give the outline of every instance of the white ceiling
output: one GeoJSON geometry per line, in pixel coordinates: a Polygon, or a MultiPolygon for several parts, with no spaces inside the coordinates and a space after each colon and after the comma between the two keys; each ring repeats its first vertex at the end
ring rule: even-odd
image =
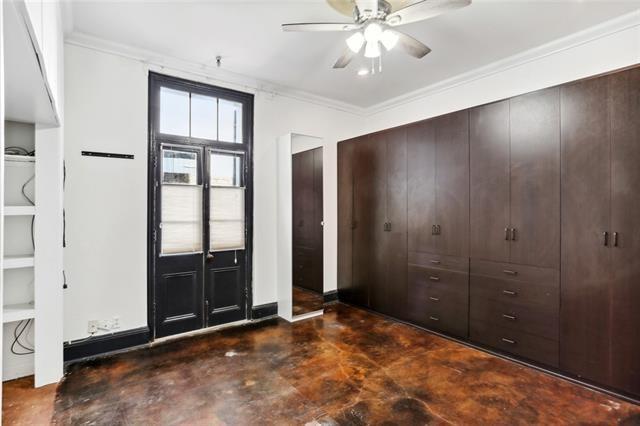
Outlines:
{"type": "Polygon", "coordinates": [[[360,107],[368,107],[550,42],[638,9],[638,0],[607,1],[569,0],[559,1],[477,0],[469,7],[425,21],[400,27],[432,48],[432,52],[420,61],[395,50],[383,56],[383,74],[359,78],[356,73],[361,64],[353,63],[344,70],[333,70],[332,65],[343,50],[345,33],[282,33],[279,24],[293,22],[346,21],[344,17],[333,10],[322,0],[180,1],[180,0],[155,2],[143,1],[71,2],[72,31],[199,64],[214,65],[216,55],[223,56],[223,69],[289,88],[333,99],[360,107]]]}

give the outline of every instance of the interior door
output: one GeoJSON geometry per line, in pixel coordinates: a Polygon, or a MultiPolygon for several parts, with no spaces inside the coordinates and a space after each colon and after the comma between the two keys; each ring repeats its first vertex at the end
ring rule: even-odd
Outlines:
{"type": "Polygon", "coordinates": [[[203,295],[202,291],[204,248],[203,211],[204,204],[203,149],[170,144],[164,144],[160,151],[160,164],[157,168],[157,201],[159,208],[155,211],[157,227],[156,248],[157,253],[155,282],[156,336],[160,337],[188,331],[202,327],[203,309],[203,295]]]}
{"type": "Polygon", "coordinates": [[[408,233],[408,251],[416,252],[436,253],[436,237],[435,226],[437,222],[436,217],[436,193],[435,189],[436,169],[436,153],[435,132],[433,120],[412,124],[407,130],[407,161],[408,233]]]}
{"type": "Polygon", "coordinates": [[[611,291],[611,344],[612,386],[636,395],[640,395],[640,310],[637,305],[640,300],[640,220],[637,215],[640,210],[640,167],[637,162],[640,157],[640,69],[634,68],[611,76],[612,161],[612,222],[611,231],[617,233],[611,248],[613,277],[611,291]]]}
{"type": "Polygon", "coordinates": [[[509,225],[509,199],[510,195],[509,184],[510,162],[509,152],[510,148],[509,131],[509,100],[470,109],[470,116],[470,254],[471,258],[505,262],[509,262],[509,242],[506,238],[505,230],[509,225]]]}
{"type": "Polygon", "coordinates": [[[451,256],[468,257],[469,211],[469,112],[465,110],[443,116],[435,119],[436,139],[436,203],[437,215],[436,222],[439,226],[437,239],[437,253],[451,256]]]}
{"type": "Polygon", "coordinates": [[[383,251],[384,240],[383,235],[386,218],[386,185],[385,144],[379,135],[371,135],[364,140],[359,141],[354,147],[353,167],[354,215],[353,246],[353,302],[376,308],[384,304],[384,297],[385,261],[383,251]]]}
{"type": "Polygon", "coordinates": [[[207,250],[204,288],[207,326],[217,325],[246,319],[247,289],[245,277],[246,265],[246,234],[245,211],[246,192],[245,181],[246,160],[244,153],[212,149],[206,149],[207,157],[206,163],[208,180],[205,211],[207,238],[207,250]]]}
{"type": "Polygon", "coordinates": [[[609,291],[611,276],[611,244],[610,227],[610,174],[610,135],[608,89],[608,78],[593,79],[561,87],[562,203],[561,222],[561,320],[560,365],[563,370],[600,383],[608,383],[610,375],[609,353],[610,347],[610,316],[609,291]]]}
{"type": "Polygon", "coordinates": [[[551,88],[511,99],[511,127],[510,214],[511,227],[515,229],[510,246],[510,261],[517,264],[554,268],[559,268],[560,250],[560,88],[551,88]]]}

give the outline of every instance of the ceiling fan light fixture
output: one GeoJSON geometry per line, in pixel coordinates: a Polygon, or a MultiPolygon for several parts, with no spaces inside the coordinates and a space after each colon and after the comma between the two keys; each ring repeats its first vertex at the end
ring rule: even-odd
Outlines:
{"type": "Polygon", "coordinates": [[[362,32],[358,31],[346,39],[346,43],[349,48],[352,52],[356,53],[360,52],[361,49],[365,42],[365,38],[362,32]]]}
{"type": "Polygon", "coordinates": [[[375,58],[380,57],[381,53],[378,41],[367,41],[365,48],[365,51],[364,56],[368,58],[375,58]]]}
{"type": "Polygon", "coordinates": [[[366,41],[370,43],[379,41],[382,35],[383,31],[381,25],[376,22],[372,22],[367,25],[364,31],[364,37],[366,41]]]}
{"type": "Polygon", "coordinates": [[[387,29],[382,34],[380,38],[381,43],[382,43],[387,51],[389,51],[395,47],[399,39],[398,35],[395,31],[387,29]]]}

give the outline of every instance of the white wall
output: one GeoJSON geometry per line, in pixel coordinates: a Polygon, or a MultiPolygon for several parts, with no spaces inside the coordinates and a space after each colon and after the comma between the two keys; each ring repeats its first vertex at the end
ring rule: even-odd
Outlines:
{"type": "Polygon", "coordinates": [[[633,13],[615,21],[573,37],[573,41],[564,41],[540,47],[531,52],[524,52],[520,57],[505,60],[501,66],[490,66],[486,69],[473,72],[461,79],[454,78],[449,85],[443,84],[426,91],[425,95],[399,105],[368,115],[366,122],[366,133],[400,125],[499,100],[633,65],[640,63],[640,13],[633,13]]]}
{"type": "MultiPolygon", "coordinates": [[[[146,234],[147,230],[147,75],[150,68],[156,71],[211,83],[201,76],[151,66],[140,61],[67,43],[65,50],[65,153],[67,176],[65,196],[67,243],[65,262],[69,287],[65,292],[65,324],[64,337],[66,341],[86,337],[88,319],[105,319],[119,315],[123,330],[144,326],[147,322],[146,234]],[[119,160],[81,157],[80,150],[119,152],[134,154],[135,160],[119,160]]],[[[361,117],[319,105],[257,91],[255,99],[254,112],[254,219],[253,304],[258,305],[277,301],[276,269],[276,142],[278,137],[291,132],[324,138],[325,184],[335,189],[337,182],[336,159],[336,142],[361,132],[361,117]]],[[[328,247],[335,247],[337,239],[337,208],[335,195],[326,200],[325,229],[328,247]]],[[[336,288],[337,261],[334,255],[326,260],[325,271],[328,290],[336,288]]],[[[232,88],[247,91],[252,90],[227,85],[232,88]]]]}

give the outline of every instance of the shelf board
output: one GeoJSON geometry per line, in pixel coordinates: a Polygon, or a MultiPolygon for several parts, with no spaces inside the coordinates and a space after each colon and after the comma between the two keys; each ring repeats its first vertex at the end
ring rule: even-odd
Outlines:
{"type": "Polygon", "coordinates": [[[9,154],[5,154],[4,156],[5,162],[30,163],[34,163],[36,159],[36,157],[34,156],[20,155],[9,154]]]}
{"type": "Polygon", "coordinates": [[[3,323],[15,322],[35,318],[35,309],[33,303],[23,303],[17,304],[7,305],[3,306],[2,319],[3,323]]]}
{"type": "Polygon", "coordinates": [[[5,256],[3,262],[3,269],[13,269],[33,267],[34,265],[34,259],[33,255],[14,255],[12,256],[5,256]]]}
{"type": "Polygon", "coordinates": [[[30,216],[35,215],[35,206],[4,206],[4,216],[30,216]]]}

